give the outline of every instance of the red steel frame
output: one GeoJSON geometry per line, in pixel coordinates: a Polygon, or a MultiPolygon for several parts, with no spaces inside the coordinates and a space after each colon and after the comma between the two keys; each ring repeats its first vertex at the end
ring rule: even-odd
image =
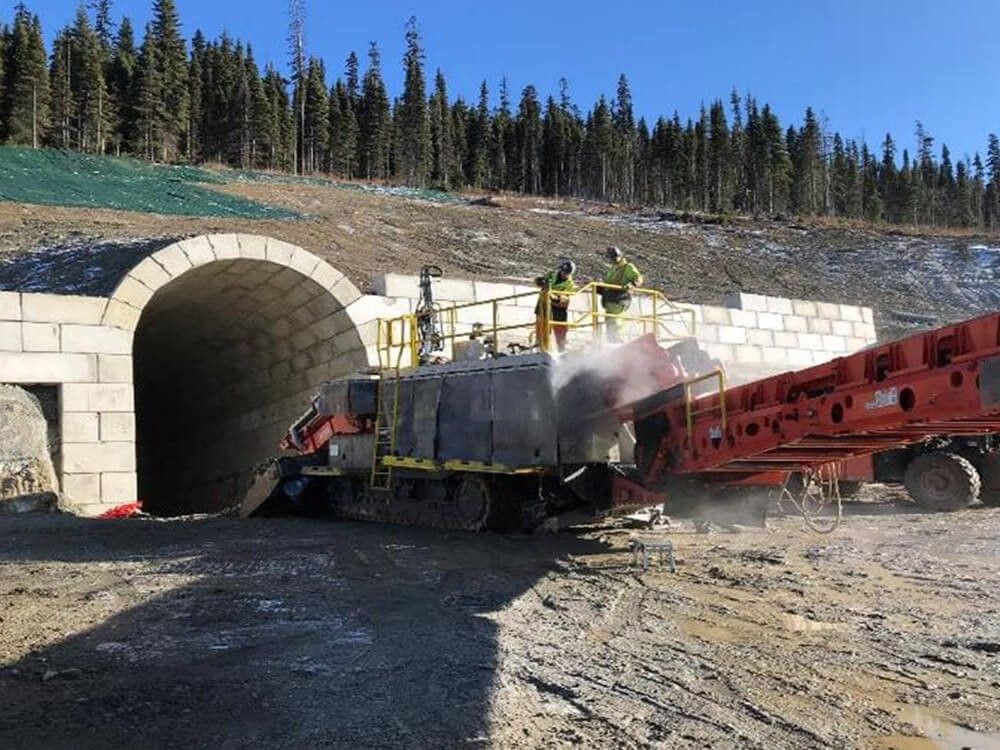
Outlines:
{"type": "Polygon", "coordinates": [[[289,431],[280,443],[280,448],[284,450],[295,450],[304,456],[320,451],[336,435],[351,435],[374,431],[373,419],[351,415],[324,416],[310,410],[289,431]]]}
{"type": "Polygon", "coordinates": [[[651,419],[662,428],[638,448],[646,486],[656,486],[671,474],[697,475],[708,482],[732,483],[781,472],[803,471],[905,445],[936,435],[1000,433],[1000,313],[995,313],[879,346],[800,371],[775,376],[701,398],[689,404],[681,396],[636,417],[651,419]],[[725,399],[725,417],[723,421],[720,399],[725,399]]]}

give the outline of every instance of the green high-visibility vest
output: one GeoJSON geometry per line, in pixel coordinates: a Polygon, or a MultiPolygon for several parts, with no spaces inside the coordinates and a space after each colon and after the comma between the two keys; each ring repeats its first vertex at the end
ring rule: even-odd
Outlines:
{"type": "Polygon", "coordinates": [[[626,262],[616,263],[609,268],[604,279],[604,283],[623,287],[629,284],[637,284],[641,276],[635,265],[630,262],[626,262]]]}

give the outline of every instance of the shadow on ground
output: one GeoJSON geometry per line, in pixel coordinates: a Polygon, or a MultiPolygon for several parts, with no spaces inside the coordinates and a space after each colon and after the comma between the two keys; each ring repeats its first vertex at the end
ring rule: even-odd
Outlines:
{"type": "Polygon", "coordinates": [[[101,522],[50,516],[0,520],[0,658],[0,741],[0,746],[42,748],[375,748],[475,747],[486,743],[491,695],[499,661],[496,628],[489,615],[531,588],[567,556],[595,551],[596,543],[568,536],[515,538],[295,519],[101,522]],[[37,621],[38,631],[24,636],[24,624],[37,621]]]}

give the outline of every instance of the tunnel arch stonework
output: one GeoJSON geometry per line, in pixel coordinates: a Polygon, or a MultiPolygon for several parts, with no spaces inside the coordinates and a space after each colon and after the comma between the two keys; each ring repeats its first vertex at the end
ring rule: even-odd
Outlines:
{"type": "Polygon", "coordinates": [[[254,465],[276,452],[278,439],[321,382],[368,365],[375,341],[373,316],[356,286],[342,273],[308,251],[276,239],[246,234],[217,234],[189,238],[167,244],[124,270],[108,297],[58,293],[0,292],[0,381],[27,384],[51,383],[60,386],[58,444],[54,446],[62,491],[82,513],[91,514],[141,498],[154,513],[171,514],[218,509],[239,498],[254,465]]]}
{"type": "Polygon", "coordinates": [[[348,278],[308,251],[271,238],[229,234],[197,237],[166,247],[141,262],[125,276],[110,299],[103,323],[132,328],[137,492],[152,513],[171,514],[218,510],[238,500],[247,488],[253,467],[275,453],[277,441],[320,383],[368,364],[365,345],[347,310],[361,295],[348,278]]]}

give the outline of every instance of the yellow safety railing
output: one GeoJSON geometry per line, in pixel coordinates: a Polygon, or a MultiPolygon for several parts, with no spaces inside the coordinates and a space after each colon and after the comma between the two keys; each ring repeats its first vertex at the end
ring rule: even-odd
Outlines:
{"type": "MultiPolygon", "coordinates": [[[[670,342],[695,335],[695,310],[678,306],[655,289],[635,288],[627,290],[632,298],[629,310],[619,314],[608,313],[601,307],[601,291],[606,290],[622,290],[617,286],[593,281],[571,293],[546,290],[524,292],[491,299],[442,307],[430,313],[438,317],[444,358],[455,358],[455,343],[477,337],[491,340],[494,347],[499,347],[500,334],[520,332],[529,345],[533,343],[542,351],[550,351],[554,330],[561,327],[571,332],[589,331],[591,341],[596,344],[610,320],[627,334],[639,331],[639,335],[654,334],[659,342],[670,342]],[[571,298],[566,322],[554,320],[551,315],[551,301],[556,297],[571,298]],[[530,320],[507,322],[504,317],[512,315],[512,310],[522,310],[525,318],[530,320]],[[584,305],[573,305],[583,299],[584,305]]],[[[409,360],[402,367],[418,365],[420,342],[418,331],[418,314],[411,313],[390,319],[379,320],[377,337],[380,368],[386,362],[409,360]]]]}
{"type": "Polygon", "coordinates": [[[692,434],[694,418],[703,414],[719,412],[720,416],[720,426],[724,434],[727,424],[727,414],[725,394],[726,386],[725,374],[720,368],[709,373],[684,382],[684,390],[687,428],[688,434],[692,434]],[[698,401],[694,395],[694,387],[699,384],[710,380],[716,380],[718,389],[718,404],[699,409],[693,408],[698,401]]]}

